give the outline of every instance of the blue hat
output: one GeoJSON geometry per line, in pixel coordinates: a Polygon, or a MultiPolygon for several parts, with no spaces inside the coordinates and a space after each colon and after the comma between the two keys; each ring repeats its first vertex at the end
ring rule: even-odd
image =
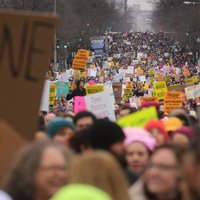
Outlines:
{"type": "Polygon", "coordinates": [[[72,129],[72,131],[75,127],[74,124],[67,120],[63,118],[57,117],[53,119],[52,120],[48,125],[47,130],[48,136],[51,138],[53,138],[60,129],[64,127],[68,127],[72,129]]]}

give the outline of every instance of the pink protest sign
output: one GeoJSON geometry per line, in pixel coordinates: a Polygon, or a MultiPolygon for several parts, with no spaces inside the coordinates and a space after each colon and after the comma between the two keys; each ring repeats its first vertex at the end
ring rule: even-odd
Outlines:
{"type": "Polygon", "coordinates": [[[84,97],[82,96],[77,96],[75,97],[74,106],[74,112],[75,114],[82,111],[86,110],[86,106],[84,97]]]}

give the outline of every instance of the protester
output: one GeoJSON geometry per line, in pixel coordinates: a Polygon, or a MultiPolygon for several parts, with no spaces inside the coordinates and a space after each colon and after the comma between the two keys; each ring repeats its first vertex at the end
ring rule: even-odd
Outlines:
{"type": "Polygon", "coordinates": [[[74,122],[76,131],[79,131],[86,128],[90,127],[96,120],[96,119],[95,115],[90,112],[86,111],[82,111],[82,112],[77,113],[74,118],[74,122]]]}
{"type": "Polygon", "coordinates": [[[53,113],[48,113],[44,118],[45,123],[45,127],[47,127],[49,123],[52,119],[56,117],[57,116],[53,113]]]}
{"type": "Polygon", "coordinates": [[[165,199],[170,200],[179,200],[183,199],[180,187],[181,174],[179,172],[181,152],[172,146],[161,146],[155,151],[146,167],[144,175],[144,180],[141,180],[131,187],[130,192],[132,200],[148,200],[152,199],[161,200],[165,199]]]}
{"type": "Polygon", "coordinates": [[[70,153],[62,146],[58,144],[51,141],[44,141],[40,142],[35,142],[28,145],[20,151],[7,173],[3,179],[2,187],[4,191],[10,195],[13,200],[20,200],[24,199],[33,200],[47,200],[65,184],[68,182],[68,169],[70,157],[70,153]]]}
{"type": "Polygon", "coordinates": [[[155,148],[156,144],[156,143],[155,139],[151,137],[150,133],[140,128],[125,128],[124,130],[126,137],[125,141],[124,142],[126,149],[126,158],[128,165],[128,170],[132,171],[140,175],[142,174],[145,168],[145,167],[149,161],[151,155],[155,148]]]}
{"type": "Polygon", "coordinates": [[[74,159],[74,160],[71,167],[70,174],[70,182],[76,184],[87,184],[92,185],[101,189],[107,193],[111,196],[113,200],[129,200],[128,187],[128,185],[126,181],[123,173],[119,165],[112,155],[106,152],[97,151],[93,151],[93,152],[86,153],[81,155],[74,159]]]}
{"type": "Polygon", "coordinates": [[[66,99],[69,100],[75,97],[76,96],[85,96],[86,95],[86,91],[84,87],[85,82],[83,80],[79,80],[77,83],[77,89],[76,89],[72,91],[69,91],[71,92],[67,95],[66,99]]]}
{"type": "Polygon", "coordinates": [[[69,144],[70,139],[73,137],[74,133],[74,124],[71,122],[63,118],[54,118],[48,125],[47,130],[48,136],[54,140],[55,141],[65,145],[68,146],[69,144]]]}
{"type": "Polygon", "coordinates": [[[151,133],[152,137],[154,137],[156,140],[156,146],[159,146],[164,144],[167,143],[169,138],[168,139],[168,134],[162,121],[155,120],[151,120],[145,125],[145,129],[151,133]]]}

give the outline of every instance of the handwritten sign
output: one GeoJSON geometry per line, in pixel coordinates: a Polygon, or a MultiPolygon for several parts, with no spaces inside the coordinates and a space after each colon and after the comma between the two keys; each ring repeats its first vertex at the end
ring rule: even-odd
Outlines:
{"type": "Polygon", "coordinates": [[[76,96],[74,100],[74,112],[75,114],[82,111],[86,110],[86,106],[84,97],[82,96],[76,96]]]}
{"type": "Polygon", "coordinates": [[[95,114],[98,118],[108,118],[113,121],[115,121],[116,120],[114,111],[112,102],[110,96],[108,95],[110,94],[105,91],[106,92],[101,92],[94,94],[86,96],[85,95],[85,99],[87,110],[88,110],[95,114]]]}
{"type": "Polygon", "coordinates": [[[85,70],[86,68],[88,58],[90,54],[90,51],[89,50],[79,49],[73,61],[72,68],[74,69],[81,70],[85,70]]]}
{"type": "Polygon", "coordinates": [[[133,82],[129,81],[127,81],[126,84],[126,88],[133,88],[133,82]]]}
{"type": "Polygon", "coordinates": [[[105,91],[104,90],[104,85],[99,85],[89,86],[89,85],[85,87],[86,89],[86,93],[87,95],[96,93],[101,92],[105,91]]]}
{"type": "Polygon", "coordinates": [[[126,98],[134,96],[133,95],[133,90],[130,88],[124,88],[124,97],[126,98]]]}
{"type": "Polygon", "coordinates": [[[155,82],[154,85],[154,97],[155,95],[158,99],[159,100],[163,100],[164,98],[164,93],[167,92],[167,86],[165,81],[160,81],[162,82],[155,82]]]}
{"type": "Polygon", "coordinates": [[[40,106],[41,96],[43,88],[45,74],[48,69],[48,64],[52,49],[54,39],[54,35],[57,22],[57,16],[46,14],[35,14],[30,12],[0,11],[0,83],[0,90],[3,95],[0,101],[1,109],[1,114],[0,127],[1,131],[0,138],[1,143],[0,146],[0,155],[1,161],[0,174],[2,174],[8,163],[13,157],[14,153],[28,140],[32,140],[37,126],[37,119],[40,106]]]}
{"type": "Polygon", "coordinates": [[[49,101],[49,105],[54,105],[55,100],[56,96],[56,83],[51,83],[50,86],[50,90],[49,101]]]}
{"type": "Polygon", "coordinates": [[[117,123],[117,124],[123,128],[128,127],[144,127],[148,121],[154,119],[158,119],[157,112],[155,107],[149,107],[151,108],[144,109],[135,113],[133,113],[118,120],[117,123]]]}
{"type": "Polygon", "coordinates": [[[64,82],[58,81],[56,84],[56,97],[61,98],[65,98],[69,92],[69,83],[68,82],[64,82]]]}
{"type": "Polygon", "coordinates": [[[186,78],[185,80],[186,84],[194,84],[194,79],[192,78],[186,78]]]}
{"type": "Polygon", "coordinates": [[[200,85],[196,85],[189,87],[185,88],[185,92],[187,100],[188,99],[194,99],[198,97],[200,97],[200,85]]]}
{"type": "Polygon", "coordinates": [[[165,114],[169,114],[172,110],[182,107],[182,92],[166,92],[164,95],[164,110],[165,114]]]}

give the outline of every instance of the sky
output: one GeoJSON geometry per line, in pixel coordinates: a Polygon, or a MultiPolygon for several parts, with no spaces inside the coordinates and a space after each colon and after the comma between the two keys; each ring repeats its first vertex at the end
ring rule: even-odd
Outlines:
{"type": "Polygon", "coordinates": [[[140,4],[141,5],[141,9],[144,10],[152,10],[153,9],[153,5],[151,3],[147,3],[150,1],[148,0],[128,0],[128,5],[132,6],[134,4],[140,4]]]}

